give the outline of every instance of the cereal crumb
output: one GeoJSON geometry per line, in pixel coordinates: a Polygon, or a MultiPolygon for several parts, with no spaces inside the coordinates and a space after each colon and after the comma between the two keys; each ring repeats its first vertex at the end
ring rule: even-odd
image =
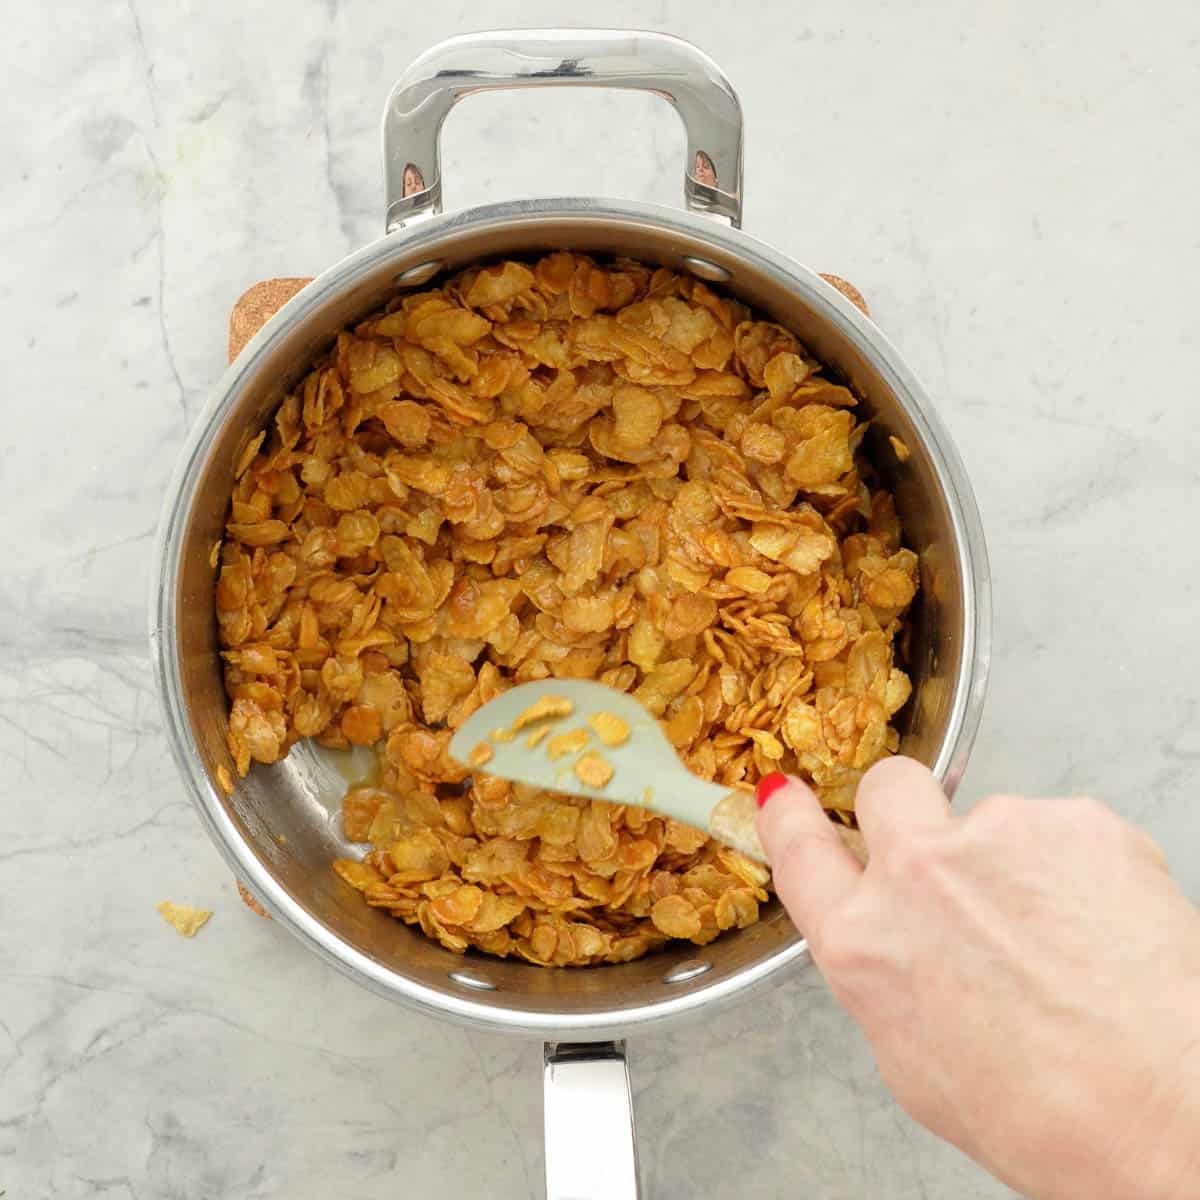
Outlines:
{"type": "Polygon", "coordinates": [[[514,730],[510,728],[498,728],[490,732],[489,738],[493,741],[499,743],[511,743],[515,738],[516,734],[514,730]]]}
{"type": "Polygon", "coordinates": [[[261,917],[270,920],[270,916],[245,887],[238,880],[237,889],[240,897],[244,904],[261,917]]]}
{"type": "Polygon", "coordinates": [[[902,463],[908,462],[911,456],[911,451],[905,442],[899,437],[893,435],[889,437],[889,441],[898,460],[902,463]]]}
{"type": "Polygon", "coordinates": [[[471,751],[469,757],[470,764],[474,766],[482,766],[491,760],[493,756],[493,751],[491,746],[486,742],[479,742],[471,751]]]}
{"type": "Polygon", "coordinates": [[[613,776],[614,770],[610,763],[601,755],[594,751],[589,751],[581,756],[574,766],[574,772],[581,782],[586,786],[599,789],[605,787],[613,776]]]}
{"type": "Polygon", "coordinates": [[[169,924],[173,926],[181,935],[189,938],[194,937],[197,932],[213,915],[212,911],[175,904],[169,901],[162,901],[156,906],[157,910],[169,924]]]}
{"type": "Polygon", "coordinates": [[[546,752],[551,759],[556,761],[564,757],[582,750],[589,740],[589,733],[584,728],[578,728],[556,735],[549,740],[546,747],[546,752]]]}
{"type": "Polygon", "coordinates": [[[230,772],[226,766],[222,764],[217,767],[216,775],[219,786],[226,796],[232,795],[234,788],[233,780],[230,772]]]}
{"type": "Polygon", "coordinates": [[[615,714],[605,711],[594,713],[589,719],[589,723],[599,739],[606,747],[614,748],[623,745],[630,737],[630,727],[624,720],[615,714]]]}
{"type": "Polygon", "coordinates": [[[526,740],[526,746],[531,749],[536,747],[546,736],[550,731],[551,726],[547,724],[535,729],[531,731],[526,740]]]}

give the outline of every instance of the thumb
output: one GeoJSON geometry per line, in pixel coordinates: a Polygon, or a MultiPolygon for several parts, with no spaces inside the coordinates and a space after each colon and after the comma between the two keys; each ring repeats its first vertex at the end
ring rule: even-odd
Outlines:
{"type": "Polygon", "coordinates": [[[758,832],[772,869],[775,891],[801,933],[820,922],[821,915],[837,904],[857,883],[863,870],[822,809],[813,791],[799,779],[776,773],[764,777],[757,786],[758,832]]]}

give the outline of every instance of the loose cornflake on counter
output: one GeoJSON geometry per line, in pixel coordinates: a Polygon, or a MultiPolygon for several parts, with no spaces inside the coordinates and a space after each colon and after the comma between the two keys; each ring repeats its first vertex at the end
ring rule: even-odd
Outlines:
{"type": "Polygon", "coordinates": [[[198,931],[213,915],[213,911],[175,904],[169,901],[162,901],[155,907],[164,919],[184,937],[193,938],[198,931]]]}

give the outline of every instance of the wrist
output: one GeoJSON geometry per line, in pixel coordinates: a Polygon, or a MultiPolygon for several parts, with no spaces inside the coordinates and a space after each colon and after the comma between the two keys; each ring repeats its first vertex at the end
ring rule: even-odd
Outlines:
{"type": "Polygon", "coordinates": [[[1127,1112],[1113,1112],[1111,1144],[1116,1152],[1116,1177],[1108,1189],[1112,1195],[1136,1197],[1140,1200],[1178,1200],[1195,1195],[1200,1173],[1200,975],[1178,982],[1166,993],[1171,997],[1161,1009],[1143,1013],[1143,1027],[1177,1031],[1174,1037],[1167,1036],[1155,1070],[1148,1072],[1140,1097],[1135,1097],[1127,1112]]]}
{"type": "Polygon", "coordinates": [[[1147,1000],[1148,990],[1138,988],[1144,1007],[1108,1028],[1092,1030],[1093,1044],[1104,1047],[1102,1063],[1093,1059],[1091,1070],[1079,1070],[1066,1063],[1058,1063],[1047,1086],[1055,1095],[1046,1110],[1056,1115],[1025,1141],[1025,1152],[1016,1157],[1024,1166],[1006,1181],[1034,1200],[1157,1200],[1192,1200],[1200,1177],[1200,991],[1200,979],[1182,984],[1177,977],[1161,994],[1166,1002],[1155,1004],[1147,1000]]]}
{"type": "Polygon", "coordinates": [[[1180,1200],[1195,1195],[1200,1172],[1200,1007],[1193,1008],[1196,1024],[1195,1035],[1181,1053],[1176,1069],[1169,1073],[1151,1110],[1154,1115],[1150,1121],[1141,1122],[1143,1145],[1127,1146],[1124,1158],[1125,1187],[1121,1194],[1155,1200],[1180,1200]]]}

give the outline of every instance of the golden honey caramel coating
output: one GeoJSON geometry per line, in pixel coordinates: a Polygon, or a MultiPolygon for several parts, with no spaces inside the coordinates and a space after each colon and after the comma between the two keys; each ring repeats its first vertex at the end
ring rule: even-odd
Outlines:
{"type": "MultiPolygon", "coordinates": [[[[467,270],[424,292],[403,294],[338,337],[241,454],[219,561],[216,606],[230,705],[227,741],[237,772],[278,760],[303,736],[335,748],[376,744],[383,764],[377,786],[351,790],[342,809],[347,836],[372,846],[362,859],[339,859],[334,869],[367,899],[458,953],[470,948],[550,966],[627,961],[680,936],[701,944],[756,919],[769,885],[768,871],[690,828],[646,811],[544,792],[471,773],[448,757],[449,737],[479,706],[518,682],[591,677],[634,695],[657,718],[693,773],[735,788],[777,769],[801,775],[847,821],[862,770],[899,745],[892,718],[912,690],[896,654],[917,583],[917,557],[903,546],[894,504],[864,458],[857,400],[788,332],[690,277],[624,260],[606,264],[563,252],[467,270]]],[[[535,746],[570,709],[569,702],[512,727],[535,746]]]]}

